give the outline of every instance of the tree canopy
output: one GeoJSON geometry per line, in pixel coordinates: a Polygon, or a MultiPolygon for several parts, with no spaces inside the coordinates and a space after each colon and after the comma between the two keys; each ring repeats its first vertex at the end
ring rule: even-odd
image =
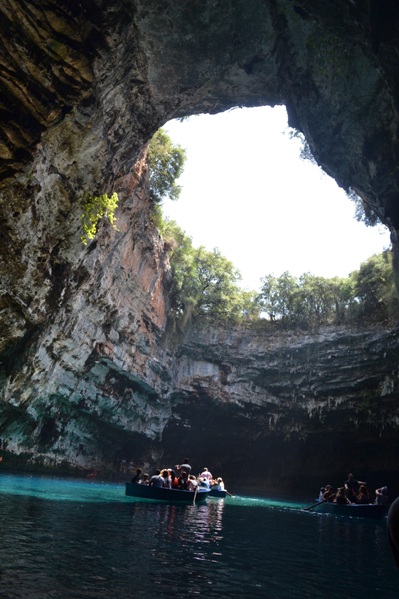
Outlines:
{"type": "Polygon", "coordinates": [[[218,248],[208,251],[202,246],[194,248],[191,240],[174,221],[165,221],[162,233],[169,247],[170,262],[173,274],[172,289],[170,296],[173,311],[180,316],[189,314],[192,319],[204,318],[213,319],[239,319],[246,309],[248,315],[251,310],[249,293],[242,290],[239,285],[241,278],[240,273],[228,259],[223,256],[218,248]]]}
{"type": "Polygon", "coordinates": [[[178,319],[186,319],[247,320],[279,323],[285,326],[313,327],[318,325],[364,322],[377,322],[397,319],[399,304],[398,292],[395,283],[391,251],[386,251],[369,259],[346,278],[327,278],[306,273],[296,278],[286,271],[279,277],[269,274],[262,279],[260,292],[244,291],[240,286],[241,274],[217,247],[210,251],[203,246],[194,248],[190,237],[174,222],[163,218],[159,204],[167,197],[176,199],[181,191],[176,182],[184,167],[185,153],[179,146],[174,146],[167,134],[161,129],[154,136],[149,144],[148,157],[150,169],[150,191],[157,214],[157,225],[164,239],[172,270],[172,278],[169,296],[171,313],[178,319]]]}
{"type": "Polygon", "coordinates": [[[148,145],[148,161],[150,169],[149,182],[150,192],[150,196],[153,201],[160,204],[164,199],[168,198],[175,201],[179,196],[181,191],[181,187],[177,185],[176,181],[183,172],[184,164],[186,157],[186,152],[181,146],[173,144],[170,138],[163,129],[159,129],[154,135],[148,145]]]}
{"type": "Polygon", "coordinates": [[[391,250],[371,257],[346,278],[326,278],[305,273],[297,279],[286,272],[279,277],[268,275],[263,278],[261,290],[258,299],[262,309],[271,321],[280,321],[289,324],[306,324],[310,325],[331,324],[339,324],[345,322],[373,322],[395,319],[399,305],[398,291],[395,284],[391,250]]]}

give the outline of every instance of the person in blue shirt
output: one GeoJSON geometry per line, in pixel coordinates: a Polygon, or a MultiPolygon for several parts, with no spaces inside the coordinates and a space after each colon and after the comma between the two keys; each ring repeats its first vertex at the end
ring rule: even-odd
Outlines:
{"type": "Polygon", "coordinates": [[[164,483],[164,479],[161,475],[161,473],[159,469],[156,469],[154,475],[150,478],[149,485],[151,486],[158,487],[162,487],[164,483]]]}

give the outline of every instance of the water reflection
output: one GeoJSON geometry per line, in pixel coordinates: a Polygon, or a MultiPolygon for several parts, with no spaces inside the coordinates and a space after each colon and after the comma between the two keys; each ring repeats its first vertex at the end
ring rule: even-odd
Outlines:
{"type": "MultiPolygon", "coordinates": [[[[165,541],[176,541],[184,543],[208,543],[217,542],[223,539],[222,535],[224,502],[216,500],[200,505],[188,505],[153,503],[146,506],[151,518],[151,532],[155,538],[165,541]]],[[[138,526],[142,525],[142,503],[137,502],[132,504],[132,529],[136,531],[138,526]]]]}
{"type": "MultiPolygon", "coordinates": [[[[211,599],[286,599],[331,598],[341,593],[359,599],[374,598],[376,593],[385,599],[397,599],[397,572],[392,563],[384,524],[333,517],[272,505],[266,501],[209,500],[204,504],[194,506],[133,501],[97,501],[97,489],[86,483],[65,488],[60,481],[53,481],[53,490],[47,484],[24,482],[25,487],[53,494],[59,487],[68,499],[60,501],[38,497],[0,492],[0,518],[2,533],[0,552],[0,599],[102,599],[170,597],[181,599],[190,594],[211,599]],[[76,501],[71,501],[71,493],[75,493],[76,501]]],[[[124,487],[114,487],[121,496],[124,487]]]]}

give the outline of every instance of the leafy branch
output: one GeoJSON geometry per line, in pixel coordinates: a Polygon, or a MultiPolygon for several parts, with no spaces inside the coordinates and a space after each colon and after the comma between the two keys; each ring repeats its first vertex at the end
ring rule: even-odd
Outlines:
{"type": "Polygon", "coordinates": [[[88,241],[94,238],[97,233],[98,224],[102,217],[106,217],[114,229],[118,230],[115,224],[115,211],[118,206],[118,196],[115,191],[110,198],[106,193],[99,196],[86,196],[83,205],[83,212],[81,216],[81,220],[84,233],[81,237],[81,240],[84,245],[87,245],[88,241]]]}

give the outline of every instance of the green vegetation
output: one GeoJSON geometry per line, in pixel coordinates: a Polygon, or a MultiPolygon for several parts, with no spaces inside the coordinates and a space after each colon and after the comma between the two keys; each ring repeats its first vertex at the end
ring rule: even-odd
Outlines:
{"type": "MultiPolygon", "coordinates": [[[[382,223],[379,214],[379,209],[377,202],[373,203],[370,199],[363,199],[350,187],[346,192],[347,197],[355,204],[355,218],[358,222],[362,222],[367,226],[375,226],[382,223]]],[[[298,139],[301,145],[299,151],[299,155],[302,160],[306,160],[316,165],[318,164],[311,150],[308,142],[304,135],[301,131],[291,128],[288,133],[290,139],[298,139]]]]}
{"type": "Polygon", "coordinates": [[[301,145],[299,155],[302,160],[307,160],[313,164],[317,165],[317,161],[314,157],[307,140],[302,132],[294,128],[290,128],[288,132],[289,139],[298,139],[301,145]]]}
{"type": "Polygon", "coordinates": [[[150,191],[150,197],[152,201],[159,204],[166,198],[175,200],[179,197],[181,189],[176,183],[176,181],[182,173],[186,156],[185,150],[178,146],[173,145],[172,141],[163,129],[159,129],[152,138],[148,147],[148,161],[150,169],[149,181],[150,191]]]}
{"type": "Polygon", "coordinates": [[[396,320],[399,312],[399,297],[393,265],[393,255],[392,251],[386,251],[381,254],[372,256],[366,262],[362,263],[359,270],[352,273],[351,277],[353,282],[356,301],[352,312],[357,319],[371,318],[378,321],[385,320],[396,320]]]}
{"type": "Polygon", "coordinates": [[[395,282],[392,261],[392,252],[387,250],[380,254],[372,257],[362,264],[359,270],[353,272],[346,278],[323,278],[306,273],[295,279],[287,272],[277,278],[270,275],[264,277],[258,300],[263,310],[271,321],[280,321],[286,324],[310,326],[325,324],[356,323],[395,321],[399,306],[399,297],[395,282]]]}
{"type": "Polygon", "coordinates": [[[98,223],[102,217],[106,217],[114,228],[117,229],[115,222],[115,211],[118,205],[118,195],[114,192],[110,198],[106,193],[99,196],[85,196],[83,204],[83,209],[84,211],[81,216],[81,220],[84,234],[81,238],[82,243],[86,246],[88,241],[94,238],[97,232],[98,223]]]}
{"type": "Polygon", "coordinates": [[[243,291],[239,285],[241,275],[231,262],[223,256],[216,247],[211,251],[207,251],[204,247],[194,248],[191,240],[174,221],[165,220],[162,233],[169,251],[170,262],[173,274],[172,285],[170,295],[171,309],[175,316],[185,321],[189,318],[195,320],[200,318],[238,320],[244,316],[248,317],[252,314],[253,306],[253,294],[243,291]]]}
{"type": "Polygon", "coordinates": [[[166,134],[160,129],[150,144],[149,156],[151,197],[155,205],[156,224],[164,240],[169,256],[172,272],[169,297],[171,314],[182,324],[203,319],[210,320],[238,322],[243,320],[292,327],[313,328],[321,325],[338,324],[359,324],[397,320],[399,298],[394,276],[391,251],[386,251],[369,259],[346,278],[326,278],[306,273],[297,278],[286,272],[279,277],[267,275],[263,278],[260,292],[244,291],[240,286],[241,275],[231,262],[216,248],[209,252],[202,246],[194,249],[191,238],[174,222],[163,219],[159,203],[166,196],[177,198],[180,189],[174,181],[182,171],[185,155],[182,149],[174,146],[166,134]]]}
{"type": "Polygon", "coordinates": [[[381,223],[378,211],[378,207],[370,202],[364,200],[356,194],[354,190],[350,189],[346,192],[348,197],[355,205],[355,218],[357,221],[362,222],[367,226],[374,226],[381,223]]]}
{"type": "Polygon", "coordinates": [[[238,320],[244,316],[248,318],[253,315],[255,300],[255,293],[243,291],[239,285],[241,275],[231,262],[223,256],[217,248],[207,251],[204,247],[194,248],[191,240],[175,222],[163,219],[160,204],[164,198],[177,199],[180,193],[180,188],[175,182],[182,172],[186,156],[185,151],[179,146],[174,146],[167,134],[161,128],[153,137],[149,145],[148,152],[150,197],[153,202],[151,213],[152,222],[159,230],[169,251],[169,257],[173,275],[169,294],[172,314],[180,321],[195,320],[201,318],[238,320]]]}
{"type": "Polygon", "coordinates": [[[175,317],[183,321],[201,319],[237,322],[266,320],[271,323],[279,323],[286,327],[316,328],[321,325],[358,324],[396,321],[399,308],[399,297],[395,284],[392,263],[392,252],[388,250],[367,260],[347,278],[326,278],[305,273],[297,278],[286,272],[279,277],[268,275],[263,278],[260,292],[244,291],[239,284],[241,276],[230,261],[223,257],[219,250],[207,251],[204,247],[194,248],[191,240],[174,221],[165,220],[162,233],[169,252],[170,262],[173,274],[170,293],[171,310],[175,317]]]}

